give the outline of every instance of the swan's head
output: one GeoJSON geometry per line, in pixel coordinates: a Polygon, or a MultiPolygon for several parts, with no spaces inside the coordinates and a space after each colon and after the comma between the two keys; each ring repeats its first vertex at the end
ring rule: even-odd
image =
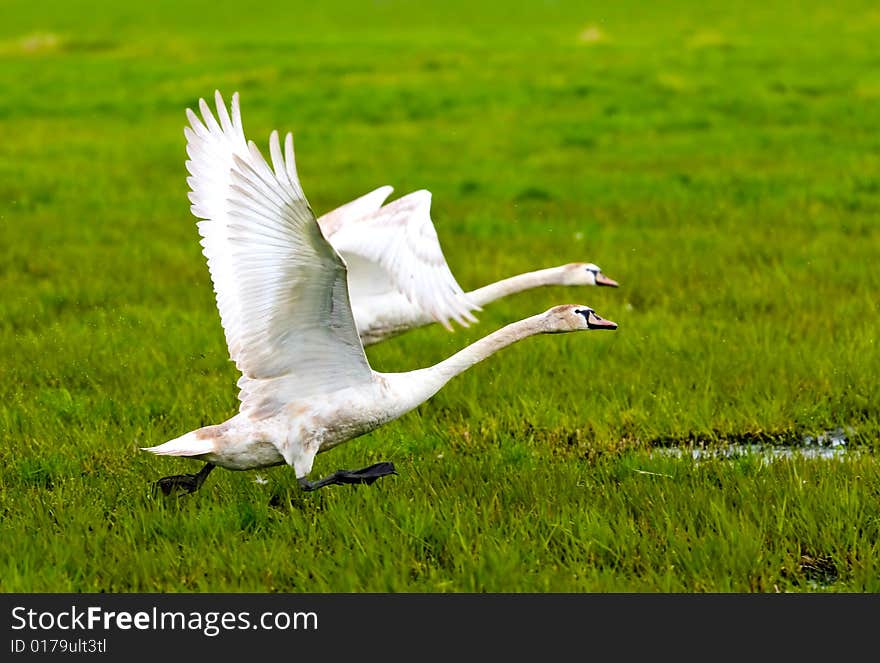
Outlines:
{"type": "Polygon", "coordinates": [[[605,319],[598,315],[591,307],[583,305],[561,305],[548,310],[544,315],[544,325],[546,333],[557,333],[590,330],[614,330],[618,327],[617,323],[605,319]]]}
{"type": "Polygon", "coordinates": [[[607,286],[614,287],[619,287],[618,282],[605,276],[600,268],[596,265],[592,263],[571,263],[562,267],[563,275],[563,285],[570,285],[607,286]]]}

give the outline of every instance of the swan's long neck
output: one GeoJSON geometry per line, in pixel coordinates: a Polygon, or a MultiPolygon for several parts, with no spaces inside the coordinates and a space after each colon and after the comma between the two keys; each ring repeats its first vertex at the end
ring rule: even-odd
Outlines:
{"type": "Polygon", "coordinates": [[[565,267],[554,267],[520,274],[492,283],[467,293],[468,298],[480,306],[485,305],[500,298],[529,289],[544,286],[562,284],[565,271],[565,267]]]}
{"type": "Polygon", "coordinates": [[[407,373],[385,374],[386,378],[400,380],[406,400],[410,401],[407,405],[407,409],[417,406],[432,396],[444,386],[449,380],[503,348],[532,335],[545,332],[544,315],[540,314],[510,324],[486,336],[439,363],[427,368],[411,371],[407,373]]]}

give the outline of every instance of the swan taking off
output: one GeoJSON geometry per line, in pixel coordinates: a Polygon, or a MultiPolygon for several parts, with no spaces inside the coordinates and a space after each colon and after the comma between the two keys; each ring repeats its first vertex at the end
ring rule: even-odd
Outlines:
{"type": "Polygon", "coordinates": [[[236,471],[285,464],[292,466],[303,491],[340,483],[370,483],[395,471],[392,463],[379,463],[360,470],[340,470],[317,482],[308,479],[316,455],[403,415],[431,397],[453,377],[507,345],[534,334],[618,328],[616,324],[600,317],[588,306],[564,305],[505,326],[432,367],[401,373],[380,373],[370,369],[350,306],[346,263],[326,240],[302,190],[295,167],[292,135],[287,133],[283,147],[275,130],[269,137],[271,168],[253,142],[238,150],[244,141],[236,93],[233,97],[231,117],[217,91],[217,122],[204,100],[199,100],[204,125],[188,110],[191,128],[186,128],[190,198],[210,273],[230,356],[239,370],[239,412],[223,423],[200,428],[158,446],[143,448],[155,454],[188,457],[206,463],[198,473],[161,478],[156,484],[164,493],[196,491],[216,465],[236,471]],[[225,136],[236,148],[218,145],[217,135],[225,136]]]}
{"type": "Polygon", "coordinates": [[[519,274],[465,293],[455,279],[445,259],[430,214],[432,195],[426,190],[416,191],[387,204],[382,204],[394,189],[390,186],[383,186],[319,217],[318,222],[324,235],[346,262],[349,272],[349,289],[354,316],[362,341],[368,345],[437,321],[450,331],[452,319],[464,327],[475,320],[473,314],[483,306],[502,297],[537,287],[556,285],[608,286],[617,287],[618,283],[604,275],[599,267],[592,263],[575,263],[519,274]]]}

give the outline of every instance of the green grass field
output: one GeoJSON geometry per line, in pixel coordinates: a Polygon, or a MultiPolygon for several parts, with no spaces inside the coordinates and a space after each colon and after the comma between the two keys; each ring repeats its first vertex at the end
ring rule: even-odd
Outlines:
{"type": "Polygon", "coordinates": [[[880,233],[880,11],[874,3],[537,2],[533,3],[263,2],[259,14],[222,2],[10,2],[0,12],[0,589],[4,592],[607,592],[880,592],[880,359],[877,349],[880,233]],[[184,110],[215,91],[240,93],[245,130],[264,150],[270,130],[294,131],[303,188],[318,215],[384,183],[400,195],[422,187],[433,191],[433,216],[447,259],[465,290],[526,270],[575,261],[596,261],[622,288],[549,288],[522,293],[486,307],[478,325],[452,334],[430,326],[367,349],[374,369],[393,372],[430,365],[503,324],[563,303],[585,303],[621,325],[616,333],[532,337],[469,370],[413,413],[317,458],[313,475],[390,459],[401,473],[369,487],[337,487],[303,495],[290,468],[240,473],[217,470],[197,494],[175,501],[150,495],[156,478],[198,468],[192,461],[155,457],[138,451],[237,412],[235,380],[185,191],[184,110]],[[835,459],[690,458],[693,444],[720,449],[746,440],[786,446],[838,427],[848,431],[848,452],[835,459]],[[685,448],[681,459],[658,451],[670,445],[685,448]]]}

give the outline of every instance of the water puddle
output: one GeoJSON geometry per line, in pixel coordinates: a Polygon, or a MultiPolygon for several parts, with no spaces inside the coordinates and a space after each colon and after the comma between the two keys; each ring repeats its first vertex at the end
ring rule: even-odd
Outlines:
{"type": "Polygon", "coordinates": [[[652,450],[660,454],[681,457],[689,455],[695,459],[718,458],[732,458],[748,455],[756,455],[768,460],[796,457],[826,459],[840,459],[848,453],[849,439],[854,436],[855,430],[851,428],[837,428],[815,436],[806,435],[800,441],[787,444],[774,444],[761,442],[733,443],[722,445],[683,447],[679,446],[657,447],[652,450]]]}

